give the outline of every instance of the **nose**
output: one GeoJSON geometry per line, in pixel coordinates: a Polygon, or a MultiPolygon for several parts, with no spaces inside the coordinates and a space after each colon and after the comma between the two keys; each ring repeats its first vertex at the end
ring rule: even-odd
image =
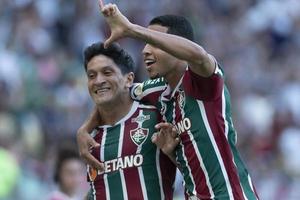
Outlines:
{"type": "Polygon", "coordinates": [[[148,44],[147,43],[142,51],[142,53],[144,57],[150,55],[151,55],[151,47],[152,49],[151,45],[148,44]]]}
{"type": "Polygon", "coordinates": [[[94,80],[94,84],[98,84],[96,85],[102,84],[106,82],[105,76],[104,76],[99,73],[98,73],[95,79],[94,80]]]}

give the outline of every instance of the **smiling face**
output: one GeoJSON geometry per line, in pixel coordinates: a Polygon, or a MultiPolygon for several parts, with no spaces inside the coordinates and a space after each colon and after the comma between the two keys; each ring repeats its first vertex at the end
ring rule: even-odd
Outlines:
{"type": "Polygon", "coordinates": [[[131,85],[132,82],[130,74],[131,73],[123,75],[120,69],[111,58],[103,55],[94,56],[88,63],[87,68],[88,86],[89,92],[96,105],[101,106],[109,104],[113,104],[124,95],[128,94],[128,89],[131,85]]]}
{"type": "MultiPolygon", "coordinates": [[[[143,54],[144,62],[150,78],[152,79],[160,77],[165,77],[165,78],[170,74],[171,74],[174,69],[178,63],[179,60],[175,57],[160,49],[152,45],[148,44],[147,43],[142,52],[143,54]]],[[[168,29],[169,28],[159,25],[149,25],[148,27],[149,29],[161,32],[167,33],[168,29]]]]}

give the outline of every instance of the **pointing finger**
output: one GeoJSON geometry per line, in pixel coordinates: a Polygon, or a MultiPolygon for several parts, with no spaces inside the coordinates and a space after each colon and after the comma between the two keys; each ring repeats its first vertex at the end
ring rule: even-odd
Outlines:
{"type": "Polygon", "coordinates": [[[104,4],[103,0],[99,0],[99,4],[101,9],[102,10],[104,6],[104,4]]]}

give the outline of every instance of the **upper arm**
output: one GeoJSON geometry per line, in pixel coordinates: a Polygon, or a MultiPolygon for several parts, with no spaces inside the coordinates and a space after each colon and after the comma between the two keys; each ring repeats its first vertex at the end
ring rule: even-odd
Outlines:
{"type": "Polygon", "coordinates": [[[182,84],[183,84],[184,91],[190,96],[200,100],[207,101],[211,101],[215,100],[221,96],[223,90],[224,84],[223,73],[217,64],[216,65],[214,72],[208,77],[204,77],[200,75],[199,75],[190,69],[187,70],[184,76],[182,84]]]}
{"type": "Polygon", "coordinates": [[[216,68],[216,61],[214,57],[206,52],[203,48],[199,53],[195,55],[195,58],[188,62],[189,66],[192,71],[200,76],[207,77],[211,76],[214,72],[216,68]]]}

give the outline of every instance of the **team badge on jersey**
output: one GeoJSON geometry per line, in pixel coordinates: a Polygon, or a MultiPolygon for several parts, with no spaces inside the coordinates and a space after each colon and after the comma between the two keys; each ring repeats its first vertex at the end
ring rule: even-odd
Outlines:
{"type": "Polygon", "coordinates": [[[185,105],[185,94],[183,90],[179,90],[179,95],[177,97],[177,101],[179,105],[180,108],[183,109],[185,105]]]}
{"type": "Polygon", "coordinates": [[[135,129],[130,131],[130,136],[132,141],[138,146],[142,145],[146,140],[148,136],[149,130],[150,129],[146,129],[144,128],[139,127],[135,129]]]}

